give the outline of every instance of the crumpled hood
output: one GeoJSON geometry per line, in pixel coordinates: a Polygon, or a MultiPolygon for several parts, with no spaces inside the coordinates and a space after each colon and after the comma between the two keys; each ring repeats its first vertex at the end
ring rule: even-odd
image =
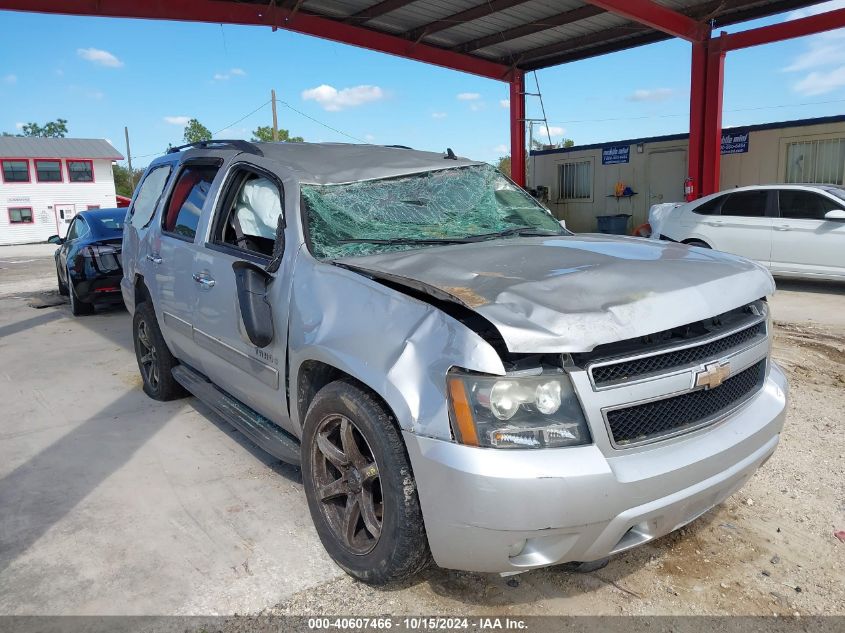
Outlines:
{"type": "Polygon", "coordinates": [[[339,259],[335,261],[350,268],[443,294],[484,316],[498,329],[510,351],[534,353],[591,351],[597,345],[643,336],[713,316],[773,293],[775,288],[771,275],[761,265],[729,254],[672,243],[641,239],[581,234],[574,236],[505,239],[339,259]]]}

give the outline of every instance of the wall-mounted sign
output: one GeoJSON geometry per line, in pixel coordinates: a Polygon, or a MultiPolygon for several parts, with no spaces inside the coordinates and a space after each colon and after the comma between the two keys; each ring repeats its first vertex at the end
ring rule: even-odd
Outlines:
{"type": "Polygon", "coordinates": [[[7,199],[7,203],[19,203],[30,202],[30,197],[8,197],[7,199]]]}
{"type": "Polygon", "coordinates": [[[602,148],[602,164],[607,165],[620,164],[629,162],[630,150],[630,145],[619,145],[617,146],[609,146],[602,148]]]}
{"type": "Polygon", "coordinates": [[[748,130],[736,130],[722,134],[721,145],[721,155],[730,154],[747,153],[749,148],[749,138],[750,134],[748,130]]]}

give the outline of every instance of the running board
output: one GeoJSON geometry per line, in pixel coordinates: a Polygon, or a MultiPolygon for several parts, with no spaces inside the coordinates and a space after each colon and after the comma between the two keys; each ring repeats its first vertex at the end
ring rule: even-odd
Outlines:
{"type": "Polygon", "coordinates": [[[280,428],[275,424],[246,405],[219,389],[203,375],[184,365],[177,365],[172,370],[172,375],[179,384],[235,427],[266,452],[282,461],[296,465],[300,464],[300,442],[294,437],[280,428]]]}

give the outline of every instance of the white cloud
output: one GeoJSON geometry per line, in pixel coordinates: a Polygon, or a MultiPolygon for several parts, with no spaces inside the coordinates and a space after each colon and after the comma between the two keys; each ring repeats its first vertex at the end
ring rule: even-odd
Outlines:
{"type": "Polygon", "coordinates": [[[793,85],[793,90],[807,96],[814,96],[828,93],[838,88],[845,86],[845,66],[841,66],[829,71],[815,71],[810,73],[803,79],[793,85]]]}
{"type": "Polygon", "coordinates": [[[233,68],[226,72],[220,73],[216,73],[212,76],[214,81],[225,81],[229,79],[234,76],[245,76],[246,72],[239,68],[233,68]]]}
{"type": "Polygon", "coordinates": [[[191,117],[187,116],[166,116],[162,119],[167,123],[174,125],[184,126],[188,123],[191,117]]]}
{"type": "Polygon", "coordinates": [[[548,126],[542,125],[537,127],[537,133],[541,136],[561,137],[565,134],[566,130],[565,128],[558,126],[548,126]]]}
{"type": "Polygon", "coordinates": [[[93,63],[104,66],[116,68],[124,65],[122,61],[117,58],[114,54],[104,50],[93,48],[77,48],[77,54],[82,58],[93,63]]]}
{"type": "Polygon", "coordinates": [[[375,140],[375,136],[372,134],[368,133],[364,135],[364,140],[365,140],[371,143],[375,140]]]}
{"type": "Polygon", "coordinates": [[[471,111],[475,112],[483,110],[486,106],[484,102],[472,102],[474,103],[470,103],[469,108],[471,111]]]}
{"type": "Polygon", "coordinates": [[[386,96],[384,90],[378,86],[368,85],[360,85],[339,90],[330,85],[324,84],[317,87],[303,91],[300,96],[304,101],[313,100],[320,104],[325,111],[339,111],[349,107],[356,107],[364,104],[381,100],[386,96]]]}
{"type": "Polygon", "coordinates": [[[493,148],[493,151],[500,155],[503,154],[508,154],[510,150],[510,149],[507,145],[503,144],[499,144],[493,148]]]}
{"type": "Polygon", "coordinates": [[[18,78],[15,74],[11,74],[11,73],[4,76],[3,79],[4,82],[10,84],[16,84],[18,78]]]}
{"type": "Polygon", "coordinates": [[[503,108],[505,109],[509,109],[510,107],[510,100],[508,99],[503,99],[499,101],[499,105],[503,108]]]}
{"type": "Polygon", "coordinates": [[[664,101],[672,97],[675,93],[674,89],[666,88],[657,88],[655,89],[638,89],[628,96],[628,100],[637,102],[648,101],[664,101]]]}
{"type": "Polygon", "coordinates": [[[472,101],[480,99],[481,95],[479,93],[469,92],[466,92],[457,94],[456,99],[463,101],[472,101]]]}
{"type": "Polygon", "coordinates": [[[22,130],[25,124],[26,123],[20,122],[16,122],[15,124],[15,128],[19,130],[22,130]]]}
{"type": "Polygon", "coordinates": [[[445,112],[434,112],[430,115],[435,119],[443,119],[447,117],[447,113],[445,112]]]}
{"type": "Polygon", "coordinates": [[[821,3],[811,6],[793,11],[788,14],[786,20],[792,20],[828,12],[828,11],[845,8],[845,0],[829,0],[831,1],[821,3]]]}

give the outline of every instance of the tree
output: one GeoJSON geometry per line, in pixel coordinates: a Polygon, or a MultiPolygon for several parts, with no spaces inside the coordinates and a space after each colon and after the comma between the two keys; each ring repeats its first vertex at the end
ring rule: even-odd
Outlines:
{"type": "Polygon", "coordinates": [[[22,136],[31,137],[40,137],[63,138],[68,133],[67,126],[67,120],[59,118],[55,121],[49,121],[42,126],[34,122],[28,123],[22,126],[22,136]]]}
{"type": "Polygon", "coordinates": [[[506,155],[499,158],[495,167],[501,172],[510,178],[511,172],[511,159],[510,155],[506,155]]]}
{"type": "MultiPolygon", "coordinates": [[[[252,142],[272,142],[273,140],[272,126],[260,126],[252,132],[252,142]]],[[[278,129],[278,135],[279,141],[288,142],[304,142],[303,137],[299,136],[291,137],[289,131],[286,129],[278,129]]]]}
{"type": "Polygon", "coordinates": [[[113,166],[113,171],[116,193],[123,196],[130,197],[133,195],[136,184],[139,182],[144,170],[142,169],[133,169],[131,174],[127,167],[115,163],[113,166]]]}
{"type": "Polygon", "coordinates": [[[544,150],[573,147],[576,143],[571,139],[563,138],[558,142],[554,142],[551,144],[546,144],[537,139],[533,140],[532,150],[544,150]]]}
{"type": "Polygon", "coordinates": [[[184,130],[183,138],[186,143],[195,143],[203,141],[208,141],[212,139],[212,135],[211,131],[196,119],[192,118],[188,122],[184,130]]]}

